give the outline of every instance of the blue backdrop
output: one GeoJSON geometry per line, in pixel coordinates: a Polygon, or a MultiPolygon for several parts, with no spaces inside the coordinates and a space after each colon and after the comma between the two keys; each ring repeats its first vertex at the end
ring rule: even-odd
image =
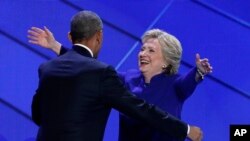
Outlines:
{"type": "MultiPolygon", "coordinates": [[[[250,124],[250,115],[249,111],[250,93],[249,80],[250,76],[248,63],[250,62],[250,29],[250,1],[246,0],[229,0],[225,1],[211,0],[130,0],[123,1],[119,0],[73,0],[69,1],[63,0],[1,0],[0,5],[0,104],[0,141],[34,141],[38,127],[31,120],[31,116],[30,108],[32,97],[36,89],[38,81],[37,69],[40,63],[47,61],[49,59],[57,56],[49,51],[27,43],[27,30],[32,26],[42,27],[45,25],[53,31],[56,38],[70,48],[70,43],[67,39],[67,34],[71,17],[78,11],[85,9],[94,11],[100,15],[104,22],[104,42],[99,59],[113,65],[119,71],[124,71],[133,68],[137,68],[137,54],[140,47],[140,38],[147,29],[154,28],[158,28],[163,29],[176,36],[182,42],[183,50],[183,55],[180,73],[186,73],[195,63],[195,53],[200,53],[201,57],[208,57],[214,68],[214,72],[203,81],[196,90],[193,96],[190,97],[185,104],[182,115],[184,121],[200,126],[203,130],[204,134],[204,141],[229,141],[229,124],[250,124]]],[[[113,110],[109,119],[105,134],[105,141],[116,141],[118,134],[118,115],[117,111],[113,110]]]]}

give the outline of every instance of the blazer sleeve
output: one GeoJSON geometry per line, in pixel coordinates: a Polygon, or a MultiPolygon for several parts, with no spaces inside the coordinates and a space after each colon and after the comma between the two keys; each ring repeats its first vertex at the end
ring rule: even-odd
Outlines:
{"type": "Polygon", "coordinates": [[[62,45],[60,49],[60,51],[59,56],[64,54],[69,50],[67,48],[62,45]]]}
{"type": "Polygon", "coordinates": [[[199,83],[195,81],[195,77],[197,68],[195,67],[193,68],[185,75],[180,76],[174,83],[178,96],[184,101],[186,99],[191,95],[192,95],[192,94],[196,88],[196,87],[198,84],[199,83]]]}
{"type": "Polygon", "coordinates": [[[144,122],[150,126],[161,131],[165,133],[182,139],[186,137],[187,135],[187,124],[167,113],[155,106],[151,104],[149,104],[143,100],[138,98],[127,90],[125,88],[122,84],[117,74],[113,68],[112,67],[108,67],[104,73],[102,80],[102,84],[101,89],[103,98],[105,103],[123,113],[131,117],[144,122]]]}
{"type": "Polygon", "coordinates": [[[41,123],[41,117],[39,109],[40,109],[39,106],[39,94],[37,93],[33,96],[32,105],[32,109],[31,107],[32,111],[32,119],[35,123],[35,124],[39,126],[41,123]]]}
{"type": "Polygon", "coordinates": [[[127,73],[123,72],[119,72],[117,73],[119,78],[122,82],[122,84],[125,84],[125,74],[127,73]]]}
{"type": "MultiPolygon", "coordinates": [[[[38,89],[36,91],[35,95],[33,96],[31,108],[32,119],[35,123],[36,124],[39,126],[41,124],[41,120],[40,107],[39,108],[40,104],[40,97],[39,90],[40,92],[39,88],[40,84],[39,83],[38,89]]],[[[39,79],[41,79],[40,74],[41,76],[41,66],[40,66],[38,71],[39,77],[39,79]]]]}

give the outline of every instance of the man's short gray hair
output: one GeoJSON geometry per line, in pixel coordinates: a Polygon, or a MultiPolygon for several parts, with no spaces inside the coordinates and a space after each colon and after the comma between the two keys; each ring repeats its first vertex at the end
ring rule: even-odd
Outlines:
{"type": "Polygon", "coordinates": [[[71,20],[70,35],[71,33],[73,43],[75,43],[77,41],[81,41],[81,40],[90,38],[98,31],[102,30],[103,26],[103,24],[101,18],[95,13],[91,11],[89,11],[83,10],[85,11],[81,11],[74,15],[71,20]]]}

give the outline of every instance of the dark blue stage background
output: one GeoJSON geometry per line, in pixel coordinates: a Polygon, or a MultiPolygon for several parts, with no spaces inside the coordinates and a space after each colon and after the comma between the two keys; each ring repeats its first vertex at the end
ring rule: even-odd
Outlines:
{"type": "MultiPolygon", "coordinates": [[[[250,0],[226,0],[222,1],[216,0],[115,0],[72,0],[68,1],[64,0],[0,0],[0,47],[0,141],[34,141],[38,127],[31,120],[31,110],[30,108],[32,97],[36,89],[38,81],[37,69],[40,63],[47,61],[49,59],[57,56],[49,51],[27,43],[27,30],[32,26],[42,27],[45,25],[53,31],[56,38],[70,48],[70,44],[67,38],[67,34],[69,27],[70,18],[78,11],[84,9],[95,11],[103,18],[104,24],[104,42],[99,59],[113,65],[118,71],[122,71],[133,68],[137,68],[137,63],[136,59],[140,44],[139,40],[141,36],[147,29],[154,28],[161,28],[175,35],[182,43],[184,52],[181,66],[180,73],[184,73],[194,65],[195,57],[195,53],[199,52],[202,57],[208,57],[214,68],[214,72],[206,78],[202,84],[197,88],[193,96],[185,103],[182,115],[186,122],[200,126],[203,130],[204,134],[204,141],[229,141],[229,124],[250,124],[250,69],[249,65],[250,59],[250,0]]],[[[117,141],[118,131],[118,112],[112,111],[105,134],[105,141],[117,141]]]]}

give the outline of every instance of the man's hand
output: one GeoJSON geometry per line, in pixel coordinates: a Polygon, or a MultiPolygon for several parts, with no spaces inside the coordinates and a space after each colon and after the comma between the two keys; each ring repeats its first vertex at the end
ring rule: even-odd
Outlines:
{"type": "Polygon", "coordinates": [[[39,46],[53,50],[56,54],[59,54],[60,52],[61,44],[55,40],[55,39],[52,32],[50,32],[50,31],[47,27],[43,27],[45,28],[43,29],[36,27],[30,27],[32,28],[28,30],[28,34],[29,42],[33,44],[39,45],[39,46]]]}
{"type": "Polygon", "coordinates": [[[195,126],[190,126],[190,130],[188,136],[189,139],[193,141],[201,141],[203,137],[203,134],[200,128],[195,126]]]}

